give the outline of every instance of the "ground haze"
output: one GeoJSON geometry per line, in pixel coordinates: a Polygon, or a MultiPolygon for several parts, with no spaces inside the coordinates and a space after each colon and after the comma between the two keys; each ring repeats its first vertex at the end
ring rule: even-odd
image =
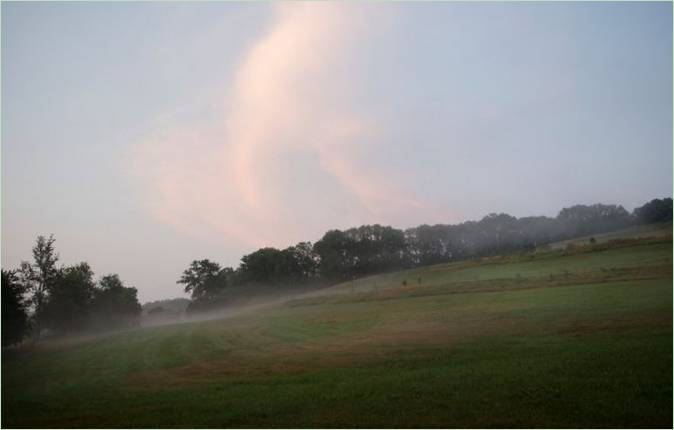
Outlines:
{"type": "Polygon", "coordinates": [[[95,338],[45,342],[37,346],[3,351],[2,426],[9,427],[662,427],[672,427],[672,238],[671,224],[599,238],[592,246],[584,238],[562,247],[427,267],[365,278],[221,319],[133,330],[95,338]]]}

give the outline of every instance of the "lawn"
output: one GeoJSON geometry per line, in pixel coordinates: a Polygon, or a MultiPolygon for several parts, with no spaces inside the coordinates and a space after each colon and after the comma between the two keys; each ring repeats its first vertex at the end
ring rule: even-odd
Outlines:
{"type": "Polygon", "coordinates": [[[672,235],[569,252],[559,250],[435,266],[356,280],[276,305],[224,319],[134,330],[87,339],[45,342],[34,347],[2,351],[2,427],[663,427],[672,428],[672,235]]]}

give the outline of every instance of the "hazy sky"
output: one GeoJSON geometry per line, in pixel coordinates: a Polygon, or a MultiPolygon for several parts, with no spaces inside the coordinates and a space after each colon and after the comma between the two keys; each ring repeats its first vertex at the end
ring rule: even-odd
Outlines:
{"type": "Polygon", "coordinates": [[[619,203],[629,210],[653,198],[672,195],[672,5],[668,3],[341,3],[16,3],[2,2],[2,266],[10,269],[29,257],[36,235],[54,233],[63,264],[88,261],[98,276],[113,272],[138,289],[141,301],[182,296],[176,280],[192,259],[209,258],[234,267],[242,255],[265,245],[283,247],[302,240],[316,241],[327,230],[377,222],[405,228],[424,223],[454,223],[502,211],[516,216],[555,215],[560,208],[578,203],[619,203]]]}

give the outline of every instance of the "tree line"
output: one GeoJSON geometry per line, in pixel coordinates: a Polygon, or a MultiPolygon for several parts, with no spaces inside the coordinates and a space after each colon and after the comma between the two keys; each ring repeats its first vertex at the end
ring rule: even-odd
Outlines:
{"type": "Polygon", "coordinates": [[[509,252],[532,250],[539,246],[561,240],[611,231],[633,225],[672,221],[672,198],[652,200],[630,213],[621,206],[604,204],[578,205],[562,209],[556,217],[534,216],[519,218],[503,213],[487,215],[479,221],[469,221],[457,224],[422,225],[404,230],[376,224],[341,230],[329,230],[316,243],[302,242],[284,249],[265,247],[242,257],[238,268],[222,267],[217,263],[207,259],[193,261],[177,281],[192,298],[188,311],[204,310],[222,305],[226,300],[225,292],[237,287],[251,292],[260,287],[282,287],[288,285],[315,284],[331,284],[363,276],[396,270],[481,257],[509,252]]]}
{"type": "MultiPolygon", "coordinates": [[[[279,289],[291,285],[327,285],[363,276],[395,270],[531,249],[555,241],[614,230],[631,225],[672,221],[672,198],[653,200],[629,213],[621,206],[600,204],[575,206],[563,209],[553,218],[540,216],[518,218],[505,214],[491,214],[478,221],[469,221],[452,225],[422,225],[404,230],[378,225],[366,225],[345,230],[329,230],[316,243],[302,242],[284,249],[265,247],[242,257],[238,268],[224,267],[207,259],[193,261],[178,281],[192,297],[187,311],[198,311],[226,304],[228,291],[241,291],[247,294],[271,288],[279,289]]],[[[15,344],[30,336],[37,339],[44,333],[66,334],[75,332],[133,327],[139,324],[141,309],[135,288],[125,286],[117,274],[105,275],[95,282],[92,268],[85,262],[69,266],[56,266],[59,259],[54,247],[54,237],[39,236],[32,250],[33,262],[23,261],[18,269],[2,270],[2,346],[15,344]]]]}
{"type": "Polygon", "coordinates": [[[84,262],[70,266],[56,267],[59,257],[54,248],[55,237],[39,236],[32,250],[33,262],[23,261],[18,269],[10,270],[2,269],[2,346],[17,344],[30,335],[36,340],[45,333],[66,334],[88,330],[97,330],[126,328],[138,325],[141,311],[136,288],[125,287],[117,274],[105,275],[95,282],[94,273],[88,263],[84,262]]]}

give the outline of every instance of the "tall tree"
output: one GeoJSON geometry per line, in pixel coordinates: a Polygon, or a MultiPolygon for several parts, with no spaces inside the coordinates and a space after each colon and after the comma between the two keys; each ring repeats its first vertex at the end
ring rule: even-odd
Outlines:
{"type": "Polygon", "coordinates": [[[2,324],[1,328],[2,334],[2,347],[19,343],[26,335],[29,328],[27,310],[27,305],[24,299],[25,288],[20,282],[16,272],[11,270],[10,271],[2,270],[0,287],[2,291],[1,297],[2,303],[2,324]]]}
{"type": "Polygon", "coordinates": [[[117,274],[111,274],[102,277],[99,283],[100,287],[94,290],[92,310],[95,316],[95,324],[110,328],[129,327],[138,325],[140,316],[142,309],[137,297],[137,289],[132,287],[125,287],[117,274]]]}
{"type": "Polygon", "coordinates": [[[404,232],[389,226],[376,225],[365,225],[343,231],[337,230],[332,230],[326,233],[314,246],[314,251],[318,256],[320,275],[326,279],[336,280],[343,279],[400,268],[411,264],[412,254],[404,232]]]}
{"type": "Polygon", "coordinates": [[[93,279],[93,272],[88,264],[84,262],[73,266],[60,269],[54,279],[48,296],[44,304],[44,322],[52,329],[62,332],[69,332],[83,329],[89,321],[92,306],[95,292],[95,283],[93,279]]]}
{"type": "Polygon", "coordinates": [[[283,273],[284,257],[283,252],[275,248],[266,247],[258,250],[241,258],[240,271],[244,279],[249,282],[256,283],[276,283],[280,281],[278,275],[283,273]]]}
{"type": "Polygon", "coordinates": [[[196,260],[191,263],[189,268],[184,271],[177,283],[185,285],[184,290],[186,293],[190,293],[193,300],[203,301],[215,296],[226,284],[226,277],[229,273],[229,271],[222,272],[219,264],[206,259],[202,260],[196,260]]]}
{"type": "Polygon", "coordinates": [[[293,276],[299,279],[309,279],[315,277],[317,272],[319,261],[319,257],[313,250],[312,244],[309,242],[301,242],[284,250],[284,251],[290,255],[290,259],[292,266],[292,271],[293,276]]]}
{"type": "Polygon", "coordinates": [[[556,218],[559,223],[564,235],[568,237],[604,232],[614,230],[628,225],[631,221],[629,214],[621,205],[615,205],[595,204],[593,205],[577,205],[567,208],[562,209],[556,218]]]}
{"type": "Polygon", "coordinates": [[[634,216],[637,222],[641,224],[672,221],[672,198],[666,198],[664,199],[654,199],[640,207],[634,210],[634,216]]]}
{"type": "Polygon", "coordinates": [[[342,231],[338,230],[330,230],[324,234],[322,238],[314,244],[314,250],[318,255],[320,260],[319,269],[321,277],[326,280],[336,281],[350,278],[355,275],[355,267],[357,263],[353,258],[353,252],[354,244],[352,239],[342,231]]]}
{"type": "Polygon", "coordinates": [[[302,283],[315,276],[318,263],[318,257],[313,251],[311,244],[307,242],[302,242],[282,250],[269,247],[263,248],[242,257],[240,266],[238,270],[240,278],[245,282],[260,283],[271,285],[294,283],[302,283]]]}
{"type": "Polygon", "coordinates": [[[36,337],[39,338],[43,327],[42,321],[43,317],[44,304],[57,273],[56,263],[59,257],[55,252],[54,245],[55,240],[52,234],[47,239],[43,236],[38,236],[36,243],[32,250],[33,256],[33,263],[22,262],[20,268],[20,275],[21,281],[31,294],[31,303],[34,311],[35,333],[36,337]]]}

